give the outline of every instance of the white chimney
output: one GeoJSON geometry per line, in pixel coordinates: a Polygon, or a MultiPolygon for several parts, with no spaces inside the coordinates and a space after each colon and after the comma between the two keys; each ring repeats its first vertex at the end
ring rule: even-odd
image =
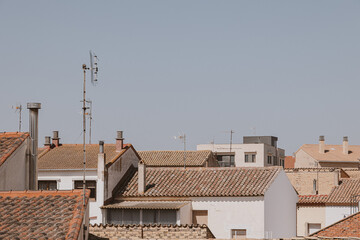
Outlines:
{"type": "Polygon", "coordinates": [[[140,194],[144,194],[146,190],[146,167],[143,160],[140,160],[139,164],[138,162],[138,193],[140,194]]]}
{"type": "Polygon", "coordinates": [[[323,154],[325,153],[325,140],[324,136],[319,136],[319,152],[323,154]]]}
{"type": "Polygon", "coordinates": [[[31,139],[30,146],[30,151],[29,172],[29,189],[32,190],[37,190],[38,188],[38,184],[37,177],[38,179],[37,169],[38,147],[38,110],[41,109],[41,103],[27,103],[27,107],[29,110],[29,121],[30,141],[31,139]]]}
{"type": "Polygon", "coordinates": [[[346,136],[344,136],[343,139],[343,154],[348,155],[349,151],[348,137],[346,136]]]}
{"type": "Polygon", "coordinates": [[[116,152],[121,152],[123,150],[124,146],[124,144],[123,131],[117,131],[116,146],[116,152]]]}
{"type": "Polygon", "coordinates": [[[105,166],[106,162],[106,156],[104,152],[104,141],[99,141],[99,151],[98,155],[97,172],[97,184],[96,188],[97,194],[97,200],[96,200],[101,206],[103,205],[105,200],[106,200],[107,195],[106,190],[106,170],[105,166]]]}

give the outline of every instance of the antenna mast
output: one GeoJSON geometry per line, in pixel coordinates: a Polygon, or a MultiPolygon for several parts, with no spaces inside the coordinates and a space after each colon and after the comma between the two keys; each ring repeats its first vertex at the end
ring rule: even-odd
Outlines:
{"type": "Polygon", "coordinates": [[[89,104],[89,112],[87,114],[89,118],[89,144],[91,144],[91,139],[92,123],[92,102],[90,99],[85,101],[89,104]]]}
{"type": "Polygon", "coordinates": [[[174,137],[175,139],[177,138],[183,141],[184,147],[184,153],[183,157],[184,165],[184,169],[186,169],[186,135],[184,134],[180,135],[178,137],[174,137]]]}
{"type": "Polygon", "coordinates": [[[232,130],[230,130],[230,152],[231,154],[232,146],[232,137],[233,133],[236,133],[232,130]]]}
{"type": "MultiPolygon", "coordinates": [[[[86,109],[87,111],[88,107],[86,107],[86,71],[90,69],[91,75],[91,81],[94,86],[97,81],[98,65],[97,63],[98,59],[96,55],[93,56],[92,52],[90,50],[90,67],[87,67],[85,63],[82,66],[84,78],[83,81],[83,99],[82,101],[83,105],[82,110],[83,108],[83,206],[85,207],[86,202],[85,201],[85,197],[86,181],[85,176],[86,178],[86,109]]],[[[84,233],[85,235],[85,230],[84,233]]]]}
{"type": "Polygon", "coordinates": [[[17,104],[15,107],[13,106],[12,108],[15,108],[15,112],[18,111],[19,111],[19,125],[18,132],[21,132],[22,118],[22,109],[23,109],[21,104],[17,104]]]}

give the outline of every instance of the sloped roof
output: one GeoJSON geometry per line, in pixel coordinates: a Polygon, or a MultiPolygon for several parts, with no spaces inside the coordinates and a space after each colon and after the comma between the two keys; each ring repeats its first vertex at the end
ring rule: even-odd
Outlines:
{"type": "MultiPolygon", "coordinates": [[[[82,190],[74,190],[70,191],[22,191],[0,192],[0,239],[72,239],[77,240],[80,232],[82,222],[84,217],[85,211],[83,204],[82,190]]],[[[90,191],[86,191],[86,204],[88,201],[90,191]]]]}
{"type": "Polygon", "coordinates": [[[295,162],[295,158],[292,156],[285,156],[284,165],[285,170],[287,168],[294,168],[295,162]]]}
{"type": "MultiPolygon", "coordinates": [[[[83,169],[83,144],[63,144],[61,146],[46,150],[44,150],[39,154],[38,163],[38,170],[57,169],[83,169]]],[[[99,144],[86,144],[86,168],[91,169],[96,169],[97,165],[99,150],[99,144]]],[[[108,164],[118,158],[123,154],[130,148],[132,148],[132,144],[126,144],[121,152],[116,152],[116,148],[115,144],[104,144],[104,151],[106,155],[106,163],[108,164]]]]}
{"type": "Polygon", "coordinates": [[[4,133],[0,133],[0,166],[4,163],[9,156],[24,142],[27,137],[29,137],[29,133],[25,132],[8,132],[4,133]]]}
{"type": "Polygon", "coordinates": [[[343,170],[351,177],[349,178],[360,178],[360,170],[358,169],[347,169],[343,170]]]}
{"type": "Polygon", "coordinates": [[[319,238],[325,237],[333,239],[337,238],[338,239],[356,237],[354,238],[359,238],[360,236],[360,212],[359,212],[352,215],[326,227],[310,235],[312,237],[321,237],[319,238]]]}
{"type": "Polygon", "coordinates": [[[234,196],[263,196],[270,185],[282,169],[281,167],[251,168],[239,168],[235,167],[231,168],[221,168],[217,167],[211,168],[197,168],[146,168],[146,177],[147,189],[143,195],[138,193],[138,175],[137,171],[125,184],[119,187],[118,196],[123,197],[134,197],[138,196],[157,197],[211,197],[234,196]]]}
{"type": "MultiPolygon", "coordinates": [[[[147,166],[177,166],[179,167],[184,166],[184,151],[138,151],[141,158],[147,166]]],[[[203,166],[208,159],[212,156],[212,152],[209,150],[202,150],[198,151],[186,151],[186,166],[203,166]]]]}
{"type": "Polygon", "coordinates": [[[190,203],[189,201],[123,201],[121,202],[107,205],[102,207],[102,208],[107,209],[179,209],[184,206],[190,203]]]}
{"type": "Polygon", "coordinates": [[[343,179],[342,183],[338,186],[334,188],[332,192],[329,194],[328,203],[333,203],[344,204],[342,203],[350,204],[352,200],[352,196],[360,194],[360,179],[343,179]]]}
{"type": "Polygon", "coordinates": [[[299,150],[301,149],[303,150],[315,159],[319,161],[326,161],[339,162],[344,161],[355,162],[359,162],[358,158],[360,157],[360,145],[349,145],[349,154],[343,154],[343,149],[342,145],[332,145],[326,144],[325,147],[325,153],[320,153],[319,150],[319,144],[305,144],[301,146],[299,150]]]}
{"type": "Polygon", "coordinates": [[[298,203],[303,204],[317,204],[326,203],[327,199],[328,199],[328,195],[299,195],[299,199],[298,203]]]}

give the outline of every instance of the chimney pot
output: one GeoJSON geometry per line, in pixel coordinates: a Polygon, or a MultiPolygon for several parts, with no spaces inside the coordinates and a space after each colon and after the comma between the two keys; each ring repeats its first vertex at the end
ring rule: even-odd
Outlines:
{"type": "Polygon", "coordinates": [[[347,155],[349,153],[349,149],[348,138],[349,137],[345,136],[343,138],[343,154],[347,155]]]}
{"type": "Polygon", "coordinates": [[[104,141],[99,141],[99,151],[100,153],[104,153],[104,141]]]}
{"type": "Polygon", "coordinates": [[[121,152],[123,150],[124,146],[124,144],[123,131],[117,131],[116,146],[116,152],[121,152]]]}
{"type": "Polygon", "coordinates": [[[44,146],[48,148],[52,147],[51,146],[51,143],[50,136],[45,136],[45,141],[44,146]]]}
{"type": "Polygon", "coordinates": [[[56,146],[54,147],[58,147],[60,144],[59,131],[53,131],[53,133],[52,144],[56,146]]]}
{"type": "Polygon", "coordinates": [[[322,134],[322,136],[319,136],[319,152],[323,154],[325,153],[325,138],[322,134]]]}

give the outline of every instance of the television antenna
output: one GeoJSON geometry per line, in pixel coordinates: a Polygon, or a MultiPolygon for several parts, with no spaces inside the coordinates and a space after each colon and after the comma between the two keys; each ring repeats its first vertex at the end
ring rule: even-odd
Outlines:
{"type": "Polygon", "coordinates": [[[228,131],[229,134],[230,132],[230,152],[229,150],[230,154],[232,150],[232,145],[233,133],[236,133],[232,130],[228,131]]]}
{"type": "Polygon", "coordinates": [[[91,139],[92,123],[92,100],[89,99],[85,101],[87,102],[85,103],[89,104],[89,108],[88,106],[89,112],[86,113],[87,116],[89,120],[89,144],[91,144],[91,139]]]}
{"type": "Polygon", "coordinates": [[[16,106],[12,106],[12,109],[15,109],[15,112],[19,112],[19,125],[18,132],[21,132],[22,118],[22,109],[23,109],[22,105],[17,103],[16,106]]]}
{"type": "MultiPolygon", "coordinates": [[[[89,109],[86,105],[87,101],[86,100],[86,72],[90,70],[91,76],[91,83],[95,86],[98,80],[97,78],[98,72],[98,58],[95,53],[94,54],[91,50],[89,51],[90,57],[90,67],[85,64],[82,65],[83,73],[83,99],[82,101],[83,105],[82,110],[83,108],[83,205],[85,208],[85,193],[86,183],[85,179],[86,171],[86,114],[86,110],[89,109]]],[[[84,233],[85,235],[85,230],[84,233]]]]}
{"type": "Polygon", "coordinates": [[[174,136],[175,141],[177,139],[178,139],[182,141],[184,145],[184,153],[183,157],[184,165],[184,169],[186,169],[186,135],[184,133],[182,134],[179,133],[179,136],[174,136]]]}

